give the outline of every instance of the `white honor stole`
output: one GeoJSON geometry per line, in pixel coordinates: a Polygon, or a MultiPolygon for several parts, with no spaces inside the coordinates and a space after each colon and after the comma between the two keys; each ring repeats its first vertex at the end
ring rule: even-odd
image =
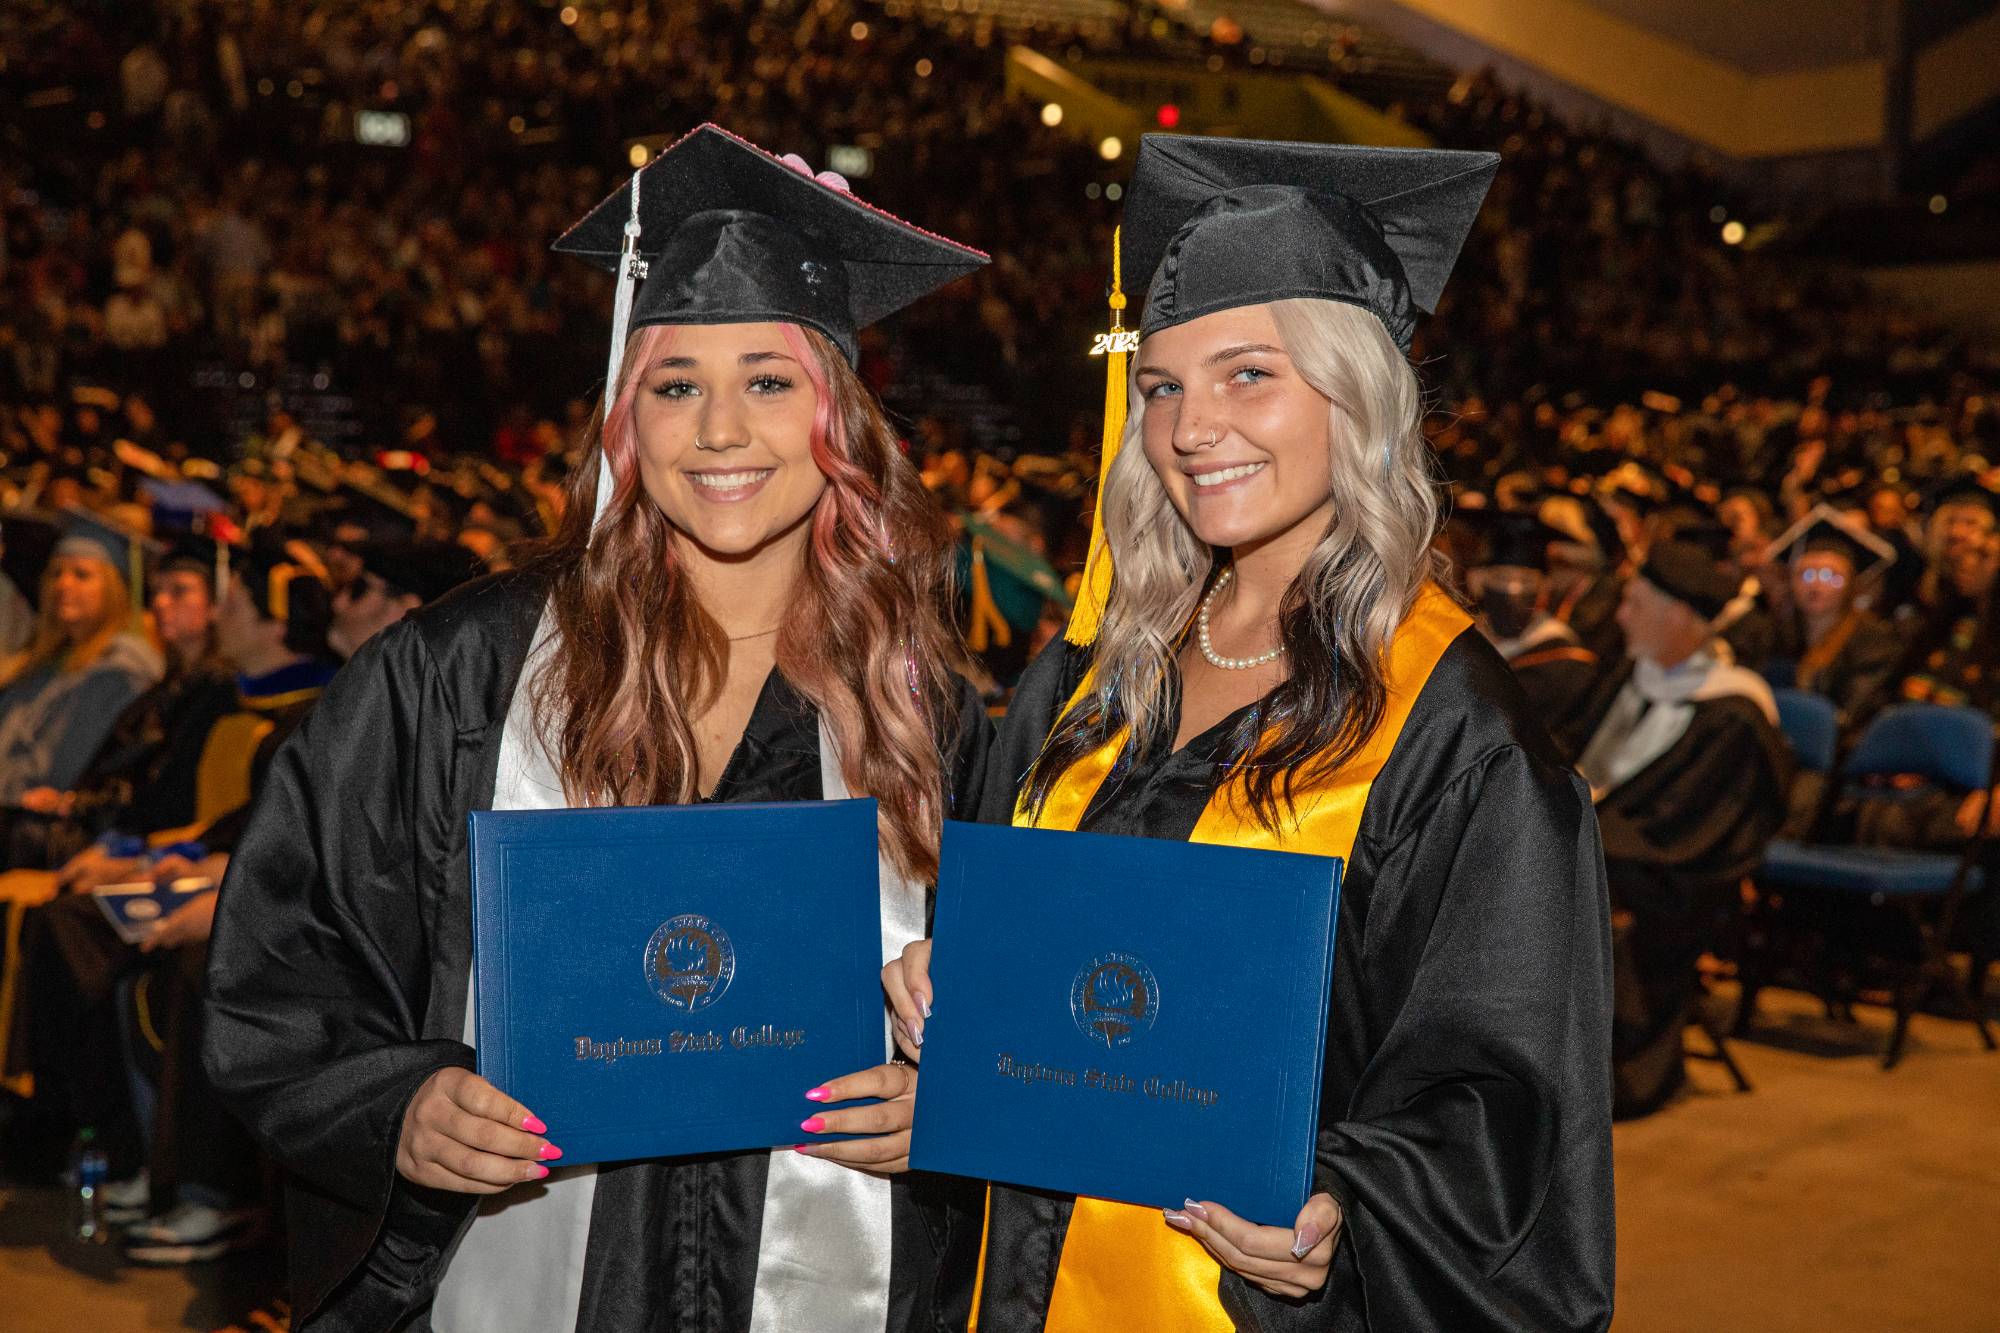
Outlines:
{"type": "MultiPolygon", "coordinates": [[[[750,1323],[753,1333],[882,1333],[886,1325],[890,1271],[890,1189],[888,1180],[784,1149],[771,1152],[750,1323]]],[[[431,1314],[431,1327],[441,1333],[574,1333],[583,1285],[598,1168],[584,1165],[555,1169],[545,1180],[482,1198],[476,1213],[450,1253],[431,1314]]],[[[553,619],[545,613],[504,725],[493,805],[495,810],[556,809],[566,805],[554,765],[535,737],[530,688],[554,641],[553,619]]],[[[881,936],[885,963],[924,933],[924,891],[880,862],[881,936]]],[[[832,736],[822,720],[819,729],[823,799],[848,798],[832,736]]],[[[468,976],[464,1042],[476,1046],[476,1015],[472,976],[468,976]]],[[[893,1049],[884,1010],[885,1055],[893,1049]]]]}

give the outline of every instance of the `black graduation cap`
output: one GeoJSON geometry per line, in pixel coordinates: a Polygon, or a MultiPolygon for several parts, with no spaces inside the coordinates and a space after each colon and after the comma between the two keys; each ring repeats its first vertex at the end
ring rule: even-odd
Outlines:
{"type": "Polygon", "coordinates": [[[364,542],[356,551],[363,568],[381,579],[395,591],[412,594],[427,603],[484,573],[484,566],[472,551],[453,542],[433,541],[364,542]]]}
{"type": "Polygon", "coordinates": [[[1510,510],[1489,511],[1491,516],[1475,524],[1475,531],[1483,527],[1485,540],[1480,562],[1483,567],[1506,566],[1532,569],[1546,573],[1550,568],[1549,549],[1552,543],[1568,543],[1574,540],[1570,535],[1546,523],[1535,512],[1510,510]]]}
{"type": "Polygon", "coordinates": [[[856,357],[856,332],[988,262],[986,254],[910,225],[795,167],[713,124],[704,124],[677,141],[560,237],[553,248],[619,272],[634,189],[639,191],[637,254],[644,262],[644,277],[632,300],[630,325],[792,322],[815,328],[836,342],[851,363],[856,357]]]}
{"type": "Polygon", "coordinates": [[[1896,560],[1894,547],[1854,521],[1844,517],[1830,505],[1820,503],[1771,543],[1763,557],[1767,563],[1781,556],[1793,560],[1815,552],[1832,551],[1847,557],[1858,578],[1878,575],[1896,560]]]}
{"type": "Polygon", "coordinates": [[[229,549],[225,544],[205,535],[187,532],[170,539],[157,565],[156,573],[179,572],[199,573],[211,579],[212,596],[219,602],[225,591],[229,568],[229,549]]]}
{"type": "Polygon", "coordinates": [[[1988,488],[1976,480],[1968,477],[1960,479],[1946,486],[1938,493],[1933,510],[1950,505],[1970,504],[1984,506],[2000,523],[2000,493],[1988,488]]]}
{"type": "Polygon", "coordinates": [[[1141,328],[1145,335],[1220,310],[1290,298],[1323,298],[1356,305],[1375,313],[1405,352],[1411,345],[1417,312],[1432,312],[1501,161],[1491,152],[1389,148],[1149,134],[1142,137],[1121,234],[1121,273],[1130,284],[1150,283],[1141,328]]]}
{"type": "Polygon", "coordinates": [[[1676,540],[1658,543],[1653,546],[1639,572],[1640,576],[1669,596],[1686,604],[1705,620],[1714,620],[1741,590],[1742,579],[1727,571],[1699,545],[1676,540]]]}
{"type": "Polygon", "coordinates": [[[371,476],[357,475],[341,479],[338,490],[344,502],[334,522],[350,523],[363,529],[372,540],[408,540],[414,536],[417,525],[417,515],[412,501],[394,487],[371,476]]]}

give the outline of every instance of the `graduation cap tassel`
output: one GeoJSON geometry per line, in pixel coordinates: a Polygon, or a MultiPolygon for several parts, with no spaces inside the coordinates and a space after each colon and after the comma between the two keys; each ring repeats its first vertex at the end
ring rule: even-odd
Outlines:
{"type": "Polygon", "coordinates": [[[1083,647],[1096,641],[1112,584],[1112,561],[1105,535],[1103,516],[1104,483],[1120,445],[1126,422],[1129,390],[1127,370],[1129,355],[1138,342],[1138,333],[1123,328],[1122,317],[1127,301],[1121,285],[1120,229],[1114,229],[1110,301],[1111,329],[1100,338],[1092,353],[1105,356],[1106,382],[1099,478],[1088,555],[1065,636],[1070,643],[1083,647]]]}
{"type": "MultiPolygon", "coordinates": [[[[637,245],[640,235],[640,192],[643,169],[632,176],[629,215],[623,230],[623,241],[617,276],[604,398],[607,413],[616,399],[621,382],[622,362],[629,331],[635,290],[645,271],[645,261],[638,256],[637,245]]],[[[610,460],[600,455],[592,528],[593,533],[608,509],[615,487],[610,460]]]]}
{"type": "Polygon", "coordinates": [[[128,577],[132,627],[135,632],[144,634],[146,614],[146,596],[144,562],[144,554],[138,540],[128,543],[128,577]]]}

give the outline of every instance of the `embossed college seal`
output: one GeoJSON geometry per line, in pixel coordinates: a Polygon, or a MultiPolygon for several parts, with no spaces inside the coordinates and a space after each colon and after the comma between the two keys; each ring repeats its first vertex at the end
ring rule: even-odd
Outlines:
{"type": "Polygon", "coordinates": [[[723,995],[733,979],[736,963],[733,947],[727,934],[718,924],[698,914],[682,914],[660,924],[647,944],[645,958],[647,980],[657,997],[672,1006],[693,1012],[711,1005],[723,995]]]}
{"type": "Polygon", "coordinates": [[[1087,1037],[1114,1049],[1131,1043],[1153,1026],[1159,1009],[1159,983],[1149,966],[1141,958],[1121,952],[1109,952],[1085,964],[1075,976],[1070,997],[1071,1014],[1079,1030],[1087,1037]]]}

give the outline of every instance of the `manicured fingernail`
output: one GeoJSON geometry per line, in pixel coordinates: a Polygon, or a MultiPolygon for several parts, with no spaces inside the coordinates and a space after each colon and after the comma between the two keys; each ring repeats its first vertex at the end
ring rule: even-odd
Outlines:
{"type": "Polygon", "coordinates": [[[819,1116],[812,1116],[801,1122],[801,1129],[806,1132],[817,1133],[823,1130],[825,1123],[824,1118],[819,1116]]]}
{"type": "Polygon", "coordinates": [[[926,996],[919,996],[923,1018],[927,1019],[932,1016],[932,1007],[930,998],[926,996]]]}
{"type": "Polygon", "coordinates": [[[557,1159],[563,1156],[562,1150],[551,1143],[545,1143],[538,1151],[538,1158],[545,1161],[557,1159]]]}
{"type": "Polygon", "coordinates": [[[1191,1229],[1191,1222],[1189,1218],[1184,1212],[1168,1209],[1163,1209],[1163,1219],[1171,1226],[1184,1231],[1191,1229]]]}
{"type": "Polygon", "coordinates": [[[828,1090],[824,1087],[816,1087],[803,1094],[807,1100],[818,1101],[825,1101],[828,1097],[828,1090]]]}
{"type": "Polygon", "coordinates": [[[541,1134],[547,1131],[547,1125],[536,1116],[530,1114],[525,1116],[521,1122],[521,1128],[528,1133],[541,1134]]]}
{"type": "Polygon", "coordinates": [[[810,1155],[809,1150],[810,1145],[802,1144],[792,1146],[794,1152],[801,1154],[810,1155]]]}
{"type": "Polygon", "coordinates": [[[1321,1238],[1320,1228],[1316,1224],[1308,1223],[1296,1231],[1294,1245],[1291,1252],[1295,1259],[1302,1259],[1317,1245],[1321,1238]]]}
{"type": "Polygon", "coordinates": [[[536,1173],[535,1179],[541,1179],[546,1178],[550,1173],[550,1169],[546,1166],[538,1165],[535,1167],[536,1173]]]}
{"type": "Polygon", "coordinates": [[[1191,1198],[1184,1200],[1183,1209],[1185,1213],[1197,1219],[1204,1221],[1208,1221],[1208,1215],[1202,1206],[1191,1198]]]}
{"type": "Polygon", "coordinates": [[[915,1046],[920,1047],[923,1045],[923,1026],[921,1022],[917,1022],[910,1028],[912,1041],[915,1046]]]}

